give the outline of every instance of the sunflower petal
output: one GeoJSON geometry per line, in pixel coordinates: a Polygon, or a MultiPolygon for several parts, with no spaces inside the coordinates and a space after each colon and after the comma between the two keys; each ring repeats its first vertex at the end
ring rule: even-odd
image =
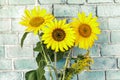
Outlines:
{"type": "Polygon", "coordinates": [[[43,33],[44,33],[42,37],[42,41],[43,40],[46,45],[47,43],[47,48],[52,47],[50,48],[56,52],[60,52],[59,51],[65,52],[63,51],[70,49],[67,47],[72,47],[74,44],[75,37],[73,29],[71,28],[69,24],[66,24],[66,20],[65,19],[63,20],[57,21],[57,19],[55,19],[55,20],[47,24],[47,29],[45,28],[43,29],[43,33]],[[63,39],[61,39],[62,36],[63,39]]]}
{"type": "Polygon", "coordinates": [[[75,41],[75,45],[79,46],[79,48],[82,48],[87,50],[88,49],[92,47],[94,43],[94,41],[98,39],[97,33],[98,34],[102,33],[101,32],[101,30],[99,28],[99,23],[97,21],[97,17],[92,18],[92,13],[89,14],[88,17],[86,16],[84,12],[80,13],[78,13],[78,18],[74,18],[72,22],[71,23],[72,26],[75,32],[76,37],[75,41]]]}
{"type": "Polygon", "coordinates": [[[34,8],[30,10],[26,9],[25,10],[24,12],[25,16],[23,16],[20,22],[20,24],[27,27],[26,31],[28,32],[32,32],[36,35],[39,31],[41,31],[43,27],[45,27],[47,23],[51,22],[52,19],[53,21],[53,16],[51,15],[48,14],[50,13],[47,13],[45,9],[40,9],[40,6],[35,6],[34,8]]]}

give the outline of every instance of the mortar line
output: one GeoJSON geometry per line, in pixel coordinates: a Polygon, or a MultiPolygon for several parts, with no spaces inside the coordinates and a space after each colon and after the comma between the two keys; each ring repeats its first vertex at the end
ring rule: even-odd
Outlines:
{"type": "Polygon", "coordinates": [[[107,80],[107,72],[105,70],[104,74],[105,72],[105,80],[107,80]]]}

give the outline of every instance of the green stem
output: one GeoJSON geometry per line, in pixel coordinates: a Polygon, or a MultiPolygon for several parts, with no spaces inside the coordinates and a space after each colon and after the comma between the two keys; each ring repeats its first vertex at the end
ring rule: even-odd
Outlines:
{"type": "MultiPolygon", "coordinates": [[[[54,66],[57,71],[57,54],[58,53],[54,52],[54,66]]],[[[58,80],[58,75],[56,75],[56,79],[58,80]]],[[[57,72],[56,70],[56,74],[59,74],[57,72]]]]}
{"type": "Polygon", "coordinates": [[[67,57],[66,60],[65,65],[63,71],[63,75],[62,80],[65,80],[65,76],[66,76],[65,72],[69,62],[70,59],[71,49],[70,52],[69,52],[67,57]]]}
{"type": "MultiPolygon", "coordinates": [[[[47,58],[46,54],[44,50],[44,48],[42,44],[41,38],[40,37],[38,33],[38,36],[41,43],[42,51],[44,55],[45,60],[47,65],[49,65],[49,62],[47,58]]],[[[52,72],[49,66],[48,68],[50,72],[50,75],[52,79],[53,80],[52,72]]],[[[50,59],[50,61],[51,61],[51,60],[50,59]]]]}
{"type": "Polygon", "coordinates": [[[57,58],[57,54],[58,53],[54,52],[54,59],[55,65],[54,63],[55,67],[56,69],[57,67],[56,68],[57,58]]]}
{"type": "Polygon", "coordinates": [[[56,80],[58,80],[58,76],[57,71],[58,71],[55,67],[51,65],[46,65],[49,66],[54,70],[56,76],[56,80]]]}
{"type": "Polygon", "coordinates": [[[50,64],[52,64],[53,66],[52,61],[49,55],[50,54],[46,54],[46,55],[48,58],[50,62],[50,64]]]}

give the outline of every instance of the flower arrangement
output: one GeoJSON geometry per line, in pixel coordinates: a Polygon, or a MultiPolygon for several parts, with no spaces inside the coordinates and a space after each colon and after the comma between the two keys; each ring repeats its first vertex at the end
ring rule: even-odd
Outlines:
{"type": "Polygon", "coordinates": [[[25,9],[24,13],[25,13],[20,22],[20,24],[26,27],[25,33],[24,34],[21,40],[21,48],[23,45],[24,41],[28,34],[32,32],[36,37],[37,35],[40,41],[37,43],[35,49],[34,47],[34,51],[37,51],[38,53],[36,60],[38,66],[39,67],[35,70],[30,71],[25,74],[25,79],[28,80],[46,80],[45,73],[45,67],[47,67],[50,73],[51,80],[71,80],[73,76],[85,70],[89,70],[90,65],[93,63],[93,59],[90,56],[89,50],[94,44],[95,40],[99,39],[98,38],[97,34],[100,34],[101,32],[99,28],[99,24],[97,21],[97,17],[92,17],[92,13],[90,13],[87,17],[86,14],[84,12],[80,13],[78,13],[78,17],[77,18],[73,18],[71,22],[70,23],[66,23],[66,19],[61,20],[57,20],[52,14],[48,13],[47,12],[47,11],[39,6],[35,6],[32,10],[25,9]],[[72,57],[71,54],[74,53],[73,49],[75,46],[85,50],[88,52],[84,55],[80,54],[75,57],[72,57]],[[65,64],[63,68],[59,70],[56,65],[58,61],[64,58],[65,56],[66,58],[65,64]],[[53,77],[53,72],[55,73],[55,77],[53,77]],[[71,61],[73,61],[74,62],[70,64],[71,61]]]}

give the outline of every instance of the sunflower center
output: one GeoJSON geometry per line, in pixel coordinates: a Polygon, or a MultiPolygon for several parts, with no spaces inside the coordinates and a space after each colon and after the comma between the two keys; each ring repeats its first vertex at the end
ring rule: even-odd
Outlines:
{"type": "Polygon", "coordinates": [[[37,27],[44,23],[45,20],[41,17],[35,17],[31,19],[29,23],[31,26],[36,27],[37,27]]]}
{"type": "Polygon", "coordinates": [[[65,38],[66,34],[65,34],[64,30],[58,28],[58,29],[53,30],[52,35],[53,39],[57,41],[61,41],[65,38]]]}
{"type": "Polygon", "coordinates": [[[91,30],[90,26],[86,24],[82,24],[81,26],[80,24],[78,31],[79,29],[79,34],[82,36],[86,38],[90,36],[91,34],[91,30]]]}

